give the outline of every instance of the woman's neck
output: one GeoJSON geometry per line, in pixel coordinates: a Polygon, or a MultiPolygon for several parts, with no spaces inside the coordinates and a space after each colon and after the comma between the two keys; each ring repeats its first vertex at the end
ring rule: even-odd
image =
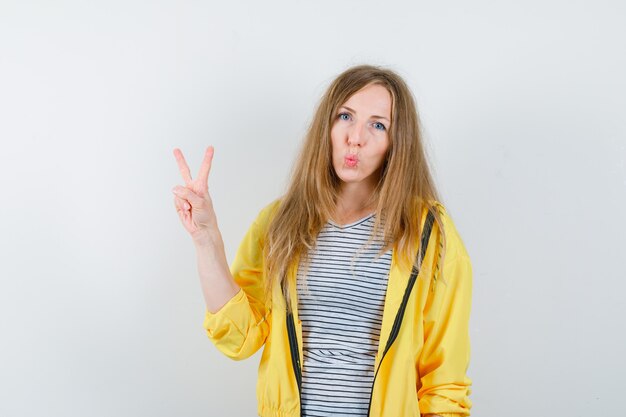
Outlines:
{"type": "Polygon", "coordinates": [[[373,196],[374,189],[364,187],[359,184],[344,184],[339,194],[333,219],[336,223],[343,224],[350,223],[359,219],[374,211],[376,207],[376,202],[373,196]]]}

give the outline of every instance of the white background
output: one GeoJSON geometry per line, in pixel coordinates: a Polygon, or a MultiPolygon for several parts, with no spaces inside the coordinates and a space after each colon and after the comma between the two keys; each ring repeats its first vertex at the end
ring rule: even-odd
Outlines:
{"type": "Polygon", "coordinates": [[[255,384],[260,353],[240,363],[222,356],[206,337],[202,324],[205,308],[197,276],[194,249],[175,212],[171,187],[182,182],[171,149],[182,148],[195,176],[205,147],[212,143],[216,150],[210,184],[229,260],[258,210],[283,193],[295,155],[318,99],[330,81],[351,64],[383,64],[399,72],[413,89],[424,126],[437,183],[474,263],[474,292],[471,322],[473,415],[490,417],[618,415],[623,409],[625,335],[626,165],[626,5],[620,1],[321,1],[12,1],[0,1],[0,279],[0,416],[256,416],[255,384]]]}

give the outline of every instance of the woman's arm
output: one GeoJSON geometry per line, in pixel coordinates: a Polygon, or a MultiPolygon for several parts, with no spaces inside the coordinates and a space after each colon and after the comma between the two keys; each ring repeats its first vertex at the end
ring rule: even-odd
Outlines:
{"type": "Polygon", "coordinates": [[[261,211],[246,233],[239,246],[230,270],[235,283],[239,287],[239,291],[220,308],[214,312],[207,310],[205,315],[204,326],[208,336],[220,351],[230,358],[237,360],[244,359],[252,355],[264,344],[269,332],[269,325],[271,312],[266,305],[264,293],[263,255],[264,239],[270,214],[274,205],[270,204],[261,211]]]}
{"type": "Polygon", "coordinates": [[[208,178],[210,173],[214,151],[213,147],[209,146],[206,150],[198,175],[194,180],[191,176],[190,170],[180,149],[174,149],[174,155],[186,186],[177,186],[173,188],[175,206],[182,224],[192,238],[196,248],[198,259],[198,267],[202,289],[208,311],[216,311],[237,293],[239,289],[228,269],[222,237],[218,227],[216,215],[213,208],[212,199],[208,190],[208,178]]]}
{"type": "Polygon", "coordinates": [[[215,238],[206,240],[211,243],[200,244],[196,244],[197,262],[198,271],[203,294],[208,312],[215,313],[239,292],[241,288],[236,284],[228,266],[221,236],[215,238]]]}
{"type": "Polygon", "coordinates": [[[234,359],[243,359],[255,353],[263,344],[269,331],[262,294],[262,234],[257,221],[263,217],[257,218],[242,241],[234,261],[232,271],[228,267],[222,237],[218,227],[211,197],[208,191],[208,179],[213,157],[213,148],[208,146],[197,178],[192,180],[188,166],[181,151],[175,148],[174,152],[185,186],[174,186],[175,205],[182,224],[191,236],[196,247],[198,272],[206,305],[204,325],[208,336],[220,351],[234,359]]]}

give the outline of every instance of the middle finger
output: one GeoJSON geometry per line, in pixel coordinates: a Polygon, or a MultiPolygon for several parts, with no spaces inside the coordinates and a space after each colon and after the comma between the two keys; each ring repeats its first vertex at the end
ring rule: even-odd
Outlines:
{"type": "Polygon", "coordinates": [[[206,150],[202,164],[198,175],[198,179],[208,186],[208,178],[212,163],[213,156],[214,154],[214,150],[213,146],[209,146],[206,150]]]}

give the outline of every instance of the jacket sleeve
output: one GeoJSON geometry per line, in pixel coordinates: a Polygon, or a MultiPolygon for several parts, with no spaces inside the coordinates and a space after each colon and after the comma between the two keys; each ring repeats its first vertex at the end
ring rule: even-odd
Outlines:
{"type": "Polygon", "coordinates": [[[435,414],[443,417],[466,416],[470,414],[471,402],[469,398],[471,381],[466,375],[470,356],[469,322],[472,288],[472,267],[469,257],[461,240],[449,217],[444,214],[443,218],[447,241],[443,269],[443,277],[432,281],[430,290],[424,310],[424,345],[417,364],[419,379],[417,385],[420,414],[435,414]]]}
{"type": "Polygon", "coordinates": [[[230,269],[236,283],[240,286],[241,290],[214,314],[205,309],[205,317],[203,325],[208,337],[221,352],[230,358],[236,360],[242,360],[252,355],[263,346],[269,332],[270,321],[269,317],[270,313],[265,305],[263,293],[263,255],[264,233],[268,220],[268,206],[260,212],[242,240],[230,269]]]}

